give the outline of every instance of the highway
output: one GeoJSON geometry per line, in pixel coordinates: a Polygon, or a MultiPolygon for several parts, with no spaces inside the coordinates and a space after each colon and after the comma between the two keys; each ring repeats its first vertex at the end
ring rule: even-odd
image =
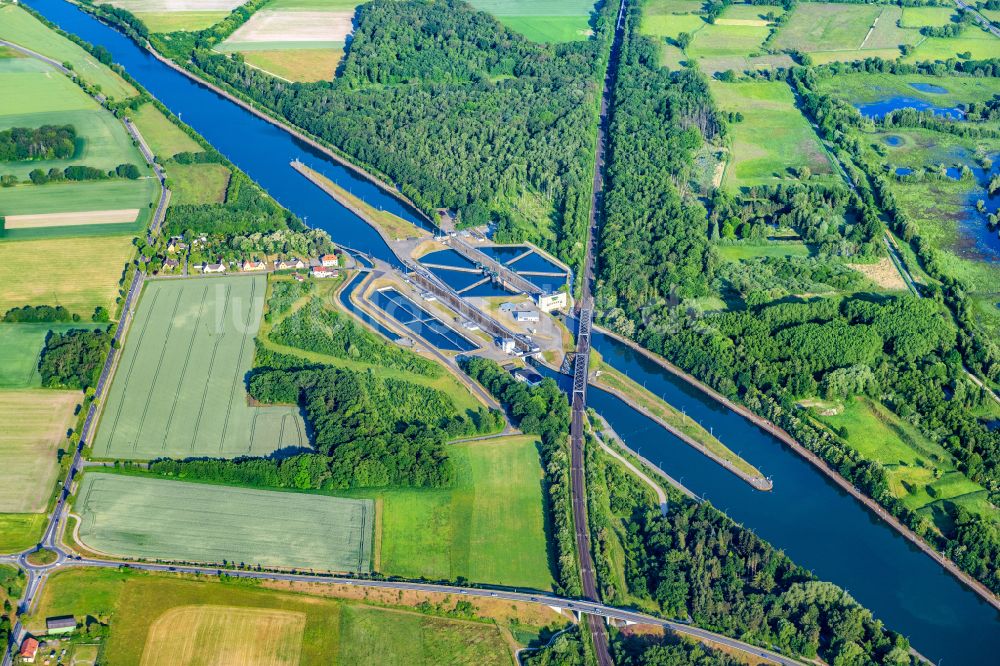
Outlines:
{"type": "Polygon", "coordinates": [[[955,0],[956,5],[967,12],[985,29],[995,36],[1000,38],[1000,28],[993,24],[977,10],[976,5],[967,3],[962,0],[955,0]]]}

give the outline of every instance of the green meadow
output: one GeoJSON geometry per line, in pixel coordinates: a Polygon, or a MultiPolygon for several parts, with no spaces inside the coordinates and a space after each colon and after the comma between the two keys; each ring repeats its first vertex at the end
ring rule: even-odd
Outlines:
{"type": "Polygon", "coordinates": [[[790,170],[806,166],[816,175],[833,174],[832,165],[813,129],[795,105],[791,90],[786,83],[761,81],[726,83],[711,80],[710,89],[721,110],[743,113],[744,121],[731,124],[731,159],[726,168],[723,185],[730,188],[776,183],[790,177],[790,170]]]}
{"type": "Polygon", "coordinates": [[[531,40],[539,42],[565,42],[587,39],[591,33],[590,20],[595,8],[595,0],[469,0],[470,4],[477,9],[491,13],[509,28],[524,35],[531,40]]]}
{"type": "Polygon", "coordinates": [[[63,332],[74,329],[89,328],[85,323],[72,324],[56,323],[0,323],[0,389],[40,387],[40,378],[37,368],[40,354],[50,331],[63,332]]]}
{"type": "Polygon", "coordinates": [[[218,203],[224,203],[231,175],[230,171],[225,165],[211,163],[205,164],[182,164],[170,163],[168,167],[168,186],[171,191],[171,205],[218,203]]]}
{"type": "Polygon", "coordinates": [[[553,584],[546,546],[543,473],[537,450],[537,440],[532,436],[516,436],[449,445],[448,451],[456,470],[456,481],[450,489],[389,489],[382,491],[353,491],[350,496],[374,498],[381,509],[380,572],[404,577],[454,580],[460,576],[474,582],[550,590],[553,584]]]}

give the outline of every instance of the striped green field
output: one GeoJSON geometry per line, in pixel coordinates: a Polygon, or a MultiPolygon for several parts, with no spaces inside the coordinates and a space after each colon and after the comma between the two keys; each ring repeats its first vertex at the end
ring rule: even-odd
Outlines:
{"type": "Polygon", "coordinates": [[[0,5],[0,38],[24,46],[58,61],[71,63],[75,72],[85,81],[99,88],[104,95],[117,100],[123,100],[135,96],[138,92],[120,76],[104,65],[78,45],[51,30],[22,8],[11,4],[0,5]]]}
{"type": "Polygon", "coordinates": [[[265,275],[147,281],[104,408],[93,446],[94,455],[103,458],[146,459],[165,457],[266,455],[281,449],[297,449],[309,446],[304,424],[295,407],[250,406],[243,381],[252,364],[255,337],[260,324],[266,285],[265,275]]]}
{"type": "Polygon", "coordinates": [[[210,485],[163,479],[92,472],[84,475],[73,510],[81,519],[78,534],[83,545],[97,552],[133,558],[220,563],[224,561],[263,566],[333,571],[370,572],[374,521],[373,501],[210,485]]]}

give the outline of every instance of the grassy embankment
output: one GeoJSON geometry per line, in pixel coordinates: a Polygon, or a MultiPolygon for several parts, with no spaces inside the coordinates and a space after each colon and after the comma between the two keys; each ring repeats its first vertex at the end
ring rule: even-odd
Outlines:
{"type": "Polygon", "coordinates": [[[632,406],[677,430],[714,455],[730,463],[741,472],[752,477],[763,478],[763,474],[756,468],[733,452],[698,423],[678,410],[602,360],[598,352],[591,350],[591,368],[599,373],[593,384],[617,394],[632,406]]]}

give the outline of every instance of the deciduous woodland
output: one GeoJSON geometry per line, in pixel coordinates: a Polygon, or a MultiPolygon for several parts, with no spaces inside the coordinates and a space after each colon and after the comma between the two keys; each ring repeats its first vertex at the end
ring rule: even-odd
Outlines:
{"type": "MultiPolygon", "coordinates": [[[[202,32],[191,55],[194,65],[212,80],[224,82],[400,185],[404,193],[429,215],[443,207],[457,210],[462,226],[495,222],[499,241],[531,240],[575,265],[582,259],[582,240],[588,213],[600,76],[618,3],[606,2],[597,18],[597,38],[555,45],[536,44],[502,26],[496,19],[456,0],[438,2],[377,0],[359,7],[352,44],[335,81],[289,85],[244,64],[240,57],[230,57],[208,49],[218,38],[214,29],[202,32]]],[[[189,57],[179,51],[178,41],[154,40],[155,45],[176,57],[189,57]]]]}

